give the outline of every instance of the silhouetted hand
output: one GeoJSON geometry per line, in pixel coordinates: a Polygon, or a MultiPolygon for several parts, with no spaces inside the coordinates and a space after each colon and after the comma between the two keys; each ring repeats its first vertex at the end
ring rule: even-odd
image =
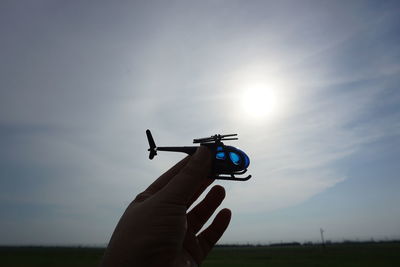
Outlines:
{"type": "Polygon", "coordinates": [[[213,181],[208,177],[211,167],[211,154],[206,147],[201,146],[194,155],[185,158],[161,176],[147,188],[144,192],[140,193],[128,207],[119,222],[113,234],[103,259],[102,266],[199,266],[225,231],[230,221],[231,213],[229,209],[224,209],[219,212],[209,227],[198,233],[202,227],[211,216],[221,203],[225,196],[225,189],[221,186],[214,186],[203,200],[188,213],[188,208],[213,181]]]}

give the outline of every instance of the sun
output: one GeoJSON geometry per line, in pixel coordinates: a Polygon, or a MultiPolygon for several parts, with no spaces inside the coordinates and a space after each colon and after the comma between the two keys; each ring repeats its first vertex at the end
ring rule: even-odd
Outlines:
{"type": "Polygon", "coordinates": [[[236,103],[233,114],[235,120],[239,119],[243,122],[247,122],[259,124],[278,122],[286,117],[291,111],[291,105],[289,105],[293,98],[290,82],[286,77],[279,72],[274,70],[269,66],[262,63],[252,63],[241,67],[231,73],[226,83],[226,89],[229,89],[231,99],[236,103]]]}
{"type": "Polygon", "coordinates": [[[273,117],[277,111],[278,100],[273,87],[267,85],[263,83],[252,83],[254,84],[249,84],[243,88],[243,91],[240,97],[241,104],[244,115],[248,118],[257,120],[269,117],[273,117]]]}

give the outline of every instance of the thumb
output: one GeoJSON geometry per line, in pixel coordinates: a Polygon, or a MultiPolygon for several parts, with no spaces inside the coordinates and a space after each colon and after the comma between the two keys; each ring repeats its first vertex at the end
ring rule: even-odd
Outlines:
{"type": "Polygon", "coordinates": [[[208,179],[208,175],[210,174],[211,170],[211,153],[209,149],[203,145],[196,149],[196,153],[191,156],[189,161],[183,169],[176,175],[171,180],[160,192],[160,197],[164,200],[169,202],[173,202],[177,204],[187,205],[189,201],[198,190],[200,186],[204,184],[204,179],[208,179]]]}

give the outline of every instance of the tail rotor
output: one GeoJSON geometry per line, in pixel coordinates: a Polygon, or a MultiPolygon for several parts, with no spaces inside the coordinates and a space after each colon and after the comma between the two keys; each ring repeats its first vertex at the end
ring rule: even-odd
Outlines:
{"type": "Polygon", "coordinates": [[[149,159],[153,159],[156,154],[157,156],[157,152],[155,143],[151,133],[149,129],[148,130],[147,128],[146,133],[150,148],[147,150],[150,152],[149,155],[149,159]]]}

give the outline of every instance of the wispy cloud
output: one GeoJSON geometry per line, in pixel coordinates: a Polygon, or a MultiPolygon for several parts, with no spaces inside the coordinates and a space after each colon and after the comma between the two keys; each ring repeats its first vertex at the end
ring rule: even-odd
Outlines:
{"type": "MultiPolygon", "coordinates": [[[[398,87],[400,67],[399,62],[397,5],[392,3],[324,3],[314,2],[302,3],[253,1],[249,4],[238,1],[218,2],[203,3],[109,5],[105,2],[94,8],[85,5],[67,4],[36,5],[29,12],[13,5],[5,8],[14,16],[0,16],[7,24],[1,23],[0,30],[6,41],[0,45],[3,64],[0,69],[1,93],[0,103],[1,169],[0,187],[1,213],[0,234],[7,232],[6,242],[62,242],[105,243],[103,232],[111,231],[125,205],[154,179],[182,156],[173,154],[161,155],[151,162],[147,159],[144,129],[151,128],[159,145],[187,145],[194,138],[219,133],[238,132],[240,139],[238,145],[251,155],[251,181],[244,183],[224,183],[228,192],[226,203],[242,221],[245,216],[261,216],[286,207],[293,207],[351,177],[340,169],[340,162],[369,144],[390,136],[400,136],[400,120],[398,87]],[[252,122],[242,115],[237,104],[243,90],[241,82],[261,79],[274,85],[281,107],[276,116],[252,122]],[[27,205],[31,211],[18,223],[11,210],[27,205]],[[99,226],[82,238],[81,222],[99,226]],[[25,224],[31,224],[37,234],[26,232],[19,238],[14,238],[25,224]],[[67,234],[42,235],[45,229],[58,234],[60,226],[67,234]]],[[[241,225],[233,224],[233,229],[225,240],[239,240],[246,232],[241,225]]],[[[253,223],[254,229],[265,227],[262,223],[253,223]]]]}

